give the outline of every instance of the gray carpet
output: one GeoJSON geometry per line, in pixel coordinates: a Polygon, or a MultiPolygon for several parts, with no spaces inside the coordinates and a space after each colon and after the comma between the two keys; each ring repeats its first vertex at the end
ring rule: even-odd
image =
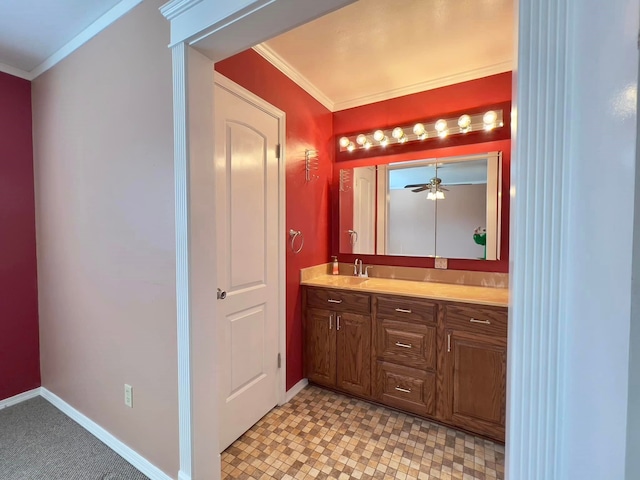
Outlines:
{"type": "Polygon", "coordinates": [[[0,410],[0,480],[147,480],[149,479],[95,437],[42,398],[38,397],[13,406],[0,410]]]}

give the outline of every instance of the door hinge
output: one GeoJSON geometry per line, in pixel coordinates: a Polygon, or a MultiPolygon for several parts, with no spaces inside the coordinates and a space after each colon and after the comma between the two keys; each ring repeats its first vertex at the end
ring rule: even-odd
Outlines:
{"type": "Polygon", "coordinates": [[[280,159],[281,155],[281,146],[282,145],[278,144],[276,146],[276,158],[279,159],[280,159]]]}
{"type": "Polygon", "coordinates": [[[281,368],[281,364],[282,362],[281,358],[281,354],[279,353],[278,352],[277,361],[277,367],[280,368],[281,368]]]}

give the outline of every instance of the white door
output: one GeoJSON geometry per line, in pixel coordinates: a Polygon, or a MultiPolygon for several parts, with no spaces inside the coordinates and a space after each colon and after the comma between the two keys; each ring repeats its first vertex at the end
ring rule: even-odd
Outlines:
{"type": "Polygon", "coordinates": [[[279,119],[221,86],[215,85],[215,147],[216,207],[218,286],[227,296],[218,300],[220,450],[226,448],[277,404],[278,398],[278,347],[279,331],[278,308],[278,160],[276,151],[279,137],[279,119]]]}
{"type": "Polygon", "coordinates": [[[376,167],[371,166],[369,167],[358,167],[353,169],[354,201],[353,212],[354,216],[353,219],[354,229],[357,233],[357,241],[353,248],[353,253],[366,254],[375,254],[375,213],[376,171],[376,167]]]}

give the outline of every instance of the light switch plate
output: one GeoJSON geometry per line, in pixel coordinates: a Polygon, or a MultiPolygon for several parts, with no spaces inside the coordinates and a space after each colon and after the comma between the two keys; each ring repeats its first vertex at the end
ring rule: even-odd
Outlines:
{"type": "Polygon", "coordinates": [[[448,267],[448,263],[447,258],[435,258],[435,268],[438,269],[447,269],[448,267]]]}

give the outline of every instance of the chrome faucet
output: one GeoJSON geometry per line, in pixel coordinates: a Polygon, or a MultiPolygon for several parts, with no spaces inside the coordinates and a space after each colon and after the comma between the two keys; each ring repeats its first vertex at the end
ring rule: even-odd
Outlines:
{"type": "Polygon", "coordinates": [[[356,259],[354,263],[354,276],[361,277],[363,276],[363,263],[361,259],[356,259]]]}

